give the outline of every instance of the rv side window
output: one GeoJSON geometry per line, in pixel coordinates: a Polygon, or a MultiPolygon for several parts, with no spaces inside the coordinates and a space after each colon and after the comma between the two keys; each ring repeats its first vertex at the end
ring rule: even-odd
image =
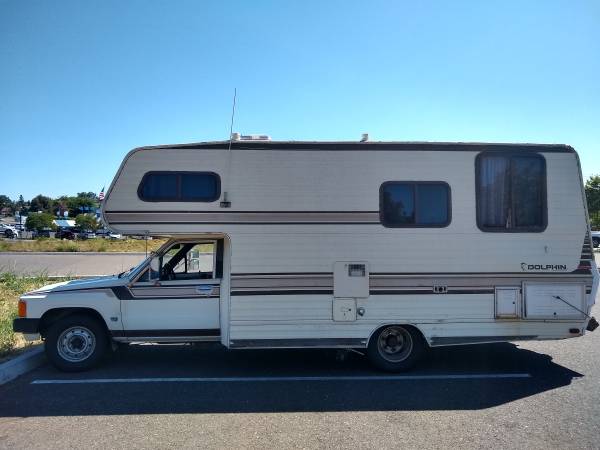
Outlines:
{"type": "Polygon", "coordinates": [[[380,189],[380,220],[385,227],[446,227],[450,222],[450,189],[448,184],[443,182],[385,182],[380,189]]]}
{"type": "Polygon", "coordinates": [[[545,230],[547,223],[546,194],[546,174],[545,159],[539,154],[512,154],[508,155],[493,153],[483,153],[478,155],[476,163],[477,203],[477,224],[482,231],[497,232],[539,232],[545,230]]]}
{"type": "Polygon", "coordinates": [[[145,174],[138,188],[138,195],[141,200],[151,202],[165,202],[169,201],[182,202],[212,202],[217,200],[220,196],[220,179],[217,174],[210,172],[168,172],[149,172],[145,174]]]}

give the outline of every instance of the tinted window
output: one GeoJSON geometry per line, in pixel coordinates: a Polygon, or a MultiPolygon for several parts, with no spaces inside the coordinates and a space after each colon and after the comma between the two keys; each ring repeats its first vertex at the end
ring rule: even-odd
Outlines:
{"type": "Polygon", "coordinates": [[[450,194],[449,187],[446,183],[438,182],[386,182],[380,189],[380,218],[383,225],[387,227],[436,227],[447,226],[450,221],[450,194]]]}
{"type": "Polygon", "coordinates": [[[181,201],[212,201],[215,197],[218,191],[218,181],[217,176],[213,174],[209,175],[205,174],[189,173],[181,174],[181,201]]]}
{"type": "Polygon", "coordinates": [[[480,154],[477,160],[477,221],[480,228],[485,231],[511,231],[515,232],[542,231],[546,225],[546,185],[545,160],[538,154],[522,155],[480,154]]]}
{"type": "Polygon", "coordinates": [[[386,223],[397,224],[414,224],[415,220],[414,207],[414,185],[408,184],[388,184],[383,191],[383,215],[386,223]]]}
{"type": "Polygon", "coordinates": [[[143,178],[138,189],[138,194],[141,200],[146,201],[170,201],[193,202],[211,202],[217,200],[220,195],[220,180],[217,174],[209,172],[149,172],[143,178]]]}
{"type": "Polygon", "coordinates": [[[426,225],[438,225],[448,223],[448,186],[444,184],[423,184],[417,186],[417,203],[419,206],[416,220],[417,224],[426,225]]]}
{"type": "Polygon", "coordinates": [[[168,200],[173,200],[177,198],[178,192],[178,186],[177,175],[162,173],[151,173],[145,177],[142,184],[141,195],[143,199],[152,199],[153,201],[168,200]]]}

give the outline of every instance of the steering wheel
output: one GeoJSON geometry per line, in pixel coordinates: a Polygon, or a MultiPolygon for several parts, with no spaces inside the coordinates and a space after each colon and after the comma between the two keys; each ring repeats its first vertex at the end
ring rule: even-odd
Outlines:
{"type": "Polygon", "coordinates": [[[168,265],[164,267],[164,274],[168,280],[175,280],[176,278],[175,272],[171,266],[168,265]]]}

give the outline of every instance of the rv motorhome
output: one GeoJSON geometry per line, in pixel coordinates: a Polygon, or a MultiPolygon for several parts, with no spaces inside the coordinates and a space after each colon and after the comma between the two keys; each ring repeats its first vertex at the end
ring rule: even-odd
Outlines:
{"type": "Polygon", "coordinates": [[[22,296],[15,331],[42,334],[49,359],[62,370],[82,370],[95,365],[113,342],[218,342],[231,349],[302,348],[308,347],[362,349],[378,368],[393,371],[409,369],[427,347],[523,340],[560,339],[581,336],[598,325],[589,315],[598,289],[598,273],[593,256],[589,224],[578,156],[569,145],[380,142],[276,142],[264,138],[136,148],[126,156],[107,193],[102,208],[103,221],[112,231],[126,235],[170,236],[169,241],[137,267],[115,276],[54,284],[22,296]]]}

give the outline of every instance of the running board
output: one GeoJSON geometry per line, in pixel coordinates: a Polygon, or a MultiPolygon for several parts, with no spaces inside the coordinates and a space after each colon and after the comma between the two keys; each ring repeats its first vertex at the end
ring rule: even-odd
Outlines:
{"type": "Polygon", "coordinates": [[[364,348],[367,344],[367,339],[353,338],[314,338],[312,339],[235,339],[230,341],[229,348],[234,348],[238,349],[245,348],[263,349],[274,348],[364,348]]]}
{"type": "Polygon", "coordinates": [[[539,337],[536,335],[520,335],[516,336],[467,336],[445,337],[432,337],[430,344],[432,347],[437,346],[462,345],[472,344],[489,343],[523,340],[533,340],[539,337]]]}

